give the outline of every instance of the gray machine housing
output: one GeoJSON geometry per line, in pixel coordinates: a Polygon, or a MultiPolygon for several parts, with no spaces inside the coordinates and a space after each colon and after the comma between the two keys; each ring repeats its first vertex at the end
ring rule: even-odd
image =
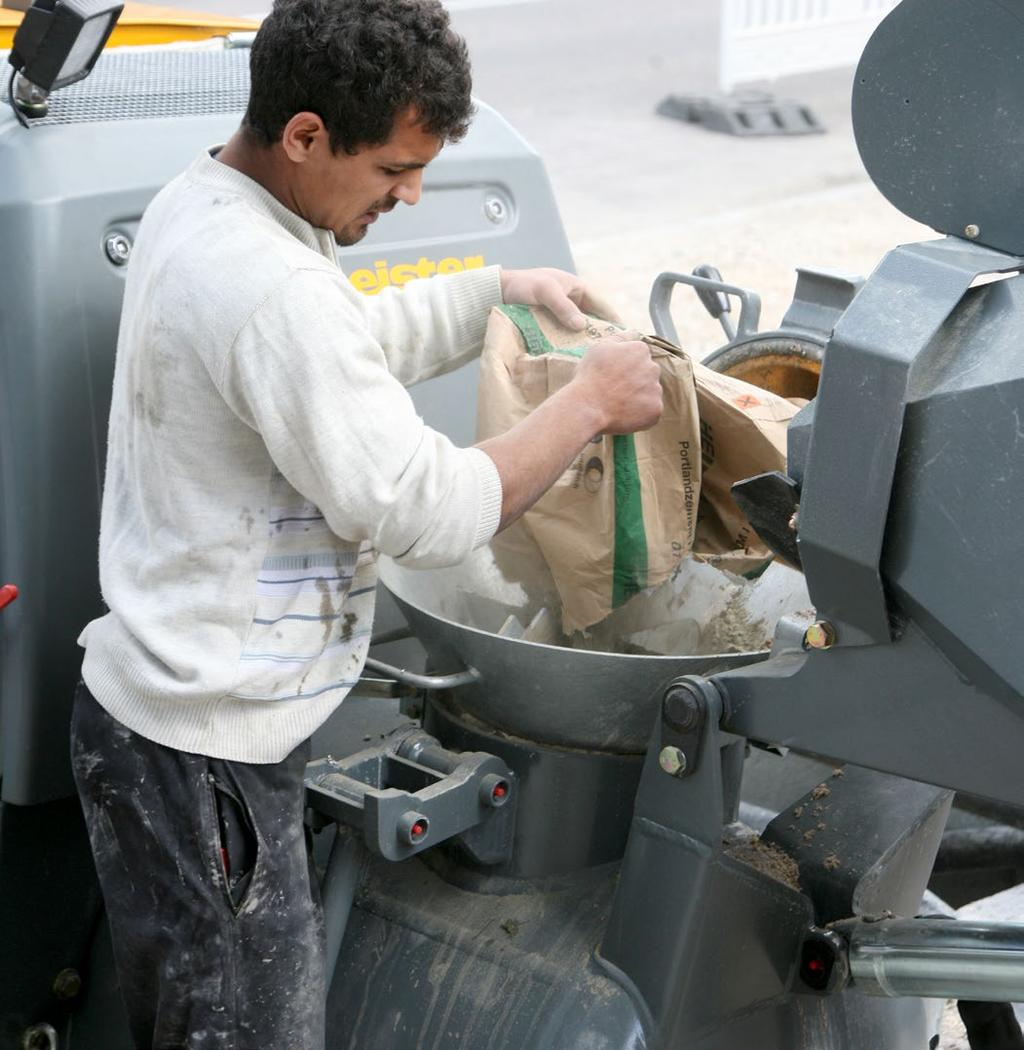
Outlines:
{"type": "MultiPolygon", "coordinates": [[[[86,622],[103,613],[97,577],[96,546],[114,351],[126,267],[105,248],[112,237],[132,238],[148,201],[204,148],[224,141],[237,127],[248,93],[248,50],[234,48],[221,51],[107,52],[89,79],[53,95],[49,116],[25,132],[5,109],[0,117],[0,221],[5,243],[0,329],[0,577],[19,586],[22,595],[4,612],[0,637],[2,799],[26,806],[73,792],[64,733],[81,658],[75,640],[86,622]]],[[[467,260],[513,267],[546,264],[572,269],[573,263],[542,162],[515,131],[482,102],[467,139],[445,150],[427,171],[421,203],[381,222],[358,246],[341,251],[342,266],[372,288],[383,274],[427,260],[457,268],[467,260]]],[[[427,421],[463,444],[472,443],[475,426],[476,365],[418,386],[413,398],[427,421]]]]}

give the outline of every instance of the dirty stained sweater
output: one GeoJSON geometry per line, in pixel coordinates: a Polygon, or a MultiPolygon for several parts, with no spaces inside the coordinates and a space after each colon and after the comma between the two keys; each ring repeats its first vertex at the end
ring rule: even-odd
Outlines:
{"type": "Polygon", "coordinates": [[[455,563],[491,538],[500,520],[501,485],[494,463],[480,449],[460,449],[421,421],[404,386],[459,366],[480,352],[489,308],[501,301],[497,267],[423,280],[367,298],[353,289],[336,263],[334,236],[310,226],[250,179],[205,153],[155,198],[143,218],[129,270],[117,350],[100,539],[100,584],[109,612],[85,627],[83,677],[94,696],[117,720],[152,741],[181,750],[245,762],[278,762],[328,718],[358,678],[370,642],[378,551],[416,568],[455,563]]]}

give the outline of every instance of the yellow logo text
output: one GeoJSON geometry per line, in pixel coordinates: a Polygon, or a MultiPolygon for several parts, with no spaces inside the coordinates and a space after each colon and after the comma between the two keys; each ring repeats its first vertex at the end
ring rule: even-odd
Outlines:
{"type": "Polygon", "coordinates": [[[422,256],[415,264],[400,263],[390,267],[386,259],[373,262],[373,269],[366,268],[354,270],[348,275],[351,283],[357,290],[369,295],[377,294],[382,289],[389,286],[400,286],[416,278],[428,277],[434,274],[451,274],[484,267],[485,263],[482,255],[459,257],[446,257],[435,261],[422,256]]]}

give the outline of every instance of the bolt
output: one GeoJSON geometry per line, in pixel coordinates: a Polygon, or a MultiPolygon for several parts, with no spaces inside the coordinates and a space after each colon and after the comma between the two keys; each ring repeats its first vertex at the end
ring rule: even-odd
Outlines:
{"type": "Polygon", "coordinates": [[[132,250],[132,241],[123,233],[116,232],[109,235],[105,240],[104,247],[108,259],[116,266],[124,266],[128,263],[132,250]]]}
{"type": "Polygon", "coordinates": [[[481,779],[479,793],[480,800],[483,804],[494,808],[498,808],[507,802],[510,794],[510,785],[506,779],[496,774],[488,774],[481,779]]]}
{"type": "Polygon", "coordinates": [[[486,198],[484,205],[484,213],[486,218],[491,222],[497,225],[505,221],[507,214],[507,208],[504,201],[499,197],[495,196],[491,196],[486,198]]]}
{"type": "Polygon", "coordinates": [[[60,971],[54,979],[53,988],[54,995],[58,998],[63,1000],[75,998],[82,989],[82,980],[80,975],[74,968],[67,968],[60,971]]]}
{"type": "Polygon", "coordinates": [[[679,732],[691,732],[699,727],[703,711],[702,698],[688,684],[678,683],[668,689],[663,699],[663,719],[679,732]]]}
{"type": "Polygon", "coordinates": [[[19,73],[12,84],[13,92],[13,103],[16,108],[30,118],[41,118],[46,116],[48,112],[48,98],[49,92],[30,81],[19,73]]]}
{"type": "Polygon", "coordinates": [[[659,764],[663,771],[673,776],[682,776],[686,770],[687,763],[685,754],[678,748],[673,746],[667,746],[662,749],[659,755],[659,764]]]}
{"type": "Polygon", "coordinates": [[[417,845],[426,838],[429,830],[429,820],[421,814],[413,812],[407,812],[398,820],[397,830],[400,841],[407,845],[417,845]]]}
{"type": "Polygon", "coordinates": [[[835,645],[837,638],[835,628],[826,621],[819,621],[806,628],[803,639],[803,645],[804,649],[826,650],[835,645]]]}
{"type": "Polygon", "coordinates": [[[31,1026],[23,1032],[21,1045],[23,1050],[58,1050],[58,1039],[56,1030],[48,1023],[40,1023],[31,1026]]]}
{"type": "Polygon", "coordinates": [[[978,225],[974,224],[967,224],[964,229],[964,235],[970,239],[974,239],[978,237],[980,233],[980,229],[978,225]]]}

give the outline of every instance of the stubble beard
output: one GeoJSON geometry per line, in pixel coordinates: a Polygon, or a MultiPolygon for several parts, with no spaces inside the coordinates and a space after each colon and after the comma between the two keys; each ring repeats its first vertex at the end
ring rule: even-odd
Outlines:
{"type": "Polygon", "coordinates": [[[345,227],[340,233],[336,233],[335,238],[337,245],[341,247],[351,246],[357,243],[363,239],[368,231],[369,226],[364,226],[353,232],[352,227],[345,227]]]}

